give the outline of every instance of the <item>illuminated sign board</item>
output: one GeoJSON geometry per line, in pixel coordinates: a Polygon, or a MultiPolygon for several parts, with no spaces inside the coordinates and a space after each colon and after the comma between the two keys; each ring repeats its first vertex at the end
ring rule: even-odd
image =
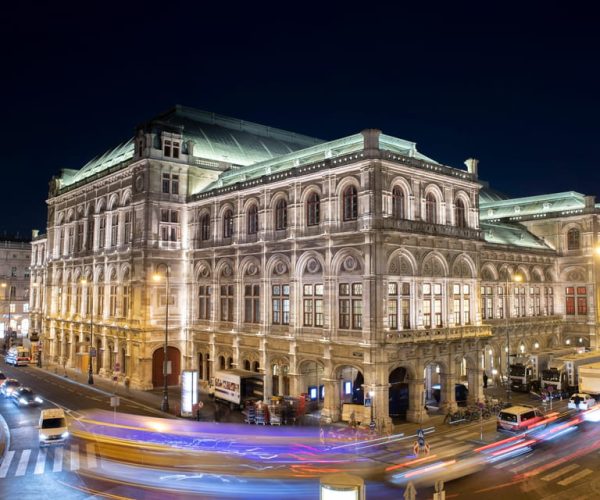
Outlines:
{"type": "Polygon", "coordinates": [[[182,381],[181,385],[182,389],[181,404],[181,416],[193,416],[193,408],[198,402],[198,371],[192,370],[184,370],[182,373],[182,381]]]}

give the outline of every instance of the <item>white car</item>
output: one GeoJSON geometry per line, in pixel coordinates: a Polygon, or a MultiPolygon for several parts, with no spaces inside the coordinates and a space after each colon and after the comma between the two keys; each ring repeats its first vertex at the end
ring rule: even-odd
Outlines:
{"type": "Polygon", "coordinates": [[[568,403],[568,408],[571,409],[587,410],[592,407],[596,405],[596,401],[593,397],[588,394],[582,393],[577,393],[572,395],[568,403]]]}

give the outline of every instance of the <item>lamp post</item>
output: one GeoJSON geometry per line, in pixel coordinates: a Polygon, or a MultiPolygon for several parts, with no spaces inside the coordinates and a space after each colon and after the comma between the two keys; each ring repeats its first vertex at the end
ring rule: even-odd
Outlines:
{"type": "MultiPolygon", "coordinates": [[[[161,411],[168,412],[169,410],[167,373],[168,365],[168,330],[169,308],[169,297],[170,289],[169,285],[170,273],[170,267],[166,264],[162,264],[165,268],[165,283],[166,299],[165,322],[165,330],[163,354],[163,382],[164,380],[163,389],[163,399],[161,403],[161,411]]],[[[162,277],[157,272],[153,276],[154,281],[160,281],[162,277]]]]}
{"type": "Polygon", "coordinates": [[[90,333],[90,342],[88,368],[88,385],[94,385],[93,370],[93,360],[92,353],[94,348],[93,337],[93,301],[93,292],[92,283],[88,283],[87,279],[83,279],[79,282],[83,285],[89,285],[87,289],[87,304],[89,305],[90,333]]]}
{"type": "Polygon", "coordinates": [[[506,338],[507,342],[506,353],[506,361],[507,385],[506,389],[507,395],[507,401],[510,402],[511,400],[511,391],[510,368],[510,342],[509,313],[509,307],[510,303],[509,298],[509,282],[511,278],[515,282],[522,282],[522,276],[518,274],[513,275],[512,278],[507,271],[506,282],[506,288],[505,297],[506,307],[505,311],[506,325],[506,338]]]}

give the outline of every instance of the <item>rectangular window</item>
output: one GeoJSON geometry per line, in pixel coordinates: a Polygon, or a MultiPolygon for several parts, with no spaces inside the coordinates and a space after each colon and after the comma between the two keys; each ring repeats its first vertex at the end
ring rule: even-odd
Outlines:
{"type": "Polygon", "coordinates": [[[69,227],[69,238],[68,243],[69,251],[68,251],[71,256],[74,253],[75,249],[75,238],[74,233],[75,229],[72,225],[70,226],[69,227]]]}
{"type": "Polygon", "coordinates": [[[289,284],[283,284],[281,285],[272,285],[272,323],[276,324],[289,325],[289,320],[290,307],[289,298],[289,284]]]}
{"type": "Polygon", "coordinates": [[[164,157],[170,157],[178,159],[180,155],[180,142],[175,140],[165,139],[163,142],[163,153],[164,157]]]}
{"type": "MultiPolygon", "coordinates": [[[[423,286],[423,321],[425,328],[438,327],[443,327],[442,314],[442,285],[438,283],[429,284],[426,282],[423,286]]],[[[460,288],[457,289],[460,293],[460,288]]]]}
{"type": "Polygon", "coordinates": [[[175,174],[163,173],[162,178],[162,192],[165,194],[170,194],[179,195],[179,175],[175,174]]]}
{"type": "Polygon", "coordinates": [[[180,234],[179,223],[179,211],[177,210],[162,209],[161,214],[160,233],[161,241],[166,242],[175,242],[179,241],[180,234]]]}
{"type": "Polygon", "coordinates": [[[98,288],[97,315],[104,318],[104,306],[105,286],[103,285],[99,285],[98,288]]]}
{"type": "Polygon", "coordinates": [[[211,286],[200,285],[198,291],[198,299],[199,319],[206,320],[210,320],[211,296],[211,286]]]}
{"type": "Polygon", "coordinates": [[[80,252],[83,250],[84,246],[84,224],[83,222],[79,222],[77,226],[77,251],[80,252]]]}
{"type": "Polygon", "coordinates": [[[99,219],[99,235],[98,248],[104,248],[105,244],[106,234],[106,219],[103,215],[99,219]]]}
{"type": "Polygon", "coordinates": [[[260,284],[249,284],[245,286],[245,294],[244,317],[244,321],[247,323],[260,323],[260,284]]]}
{"type": "Polygon", "coordinates": [[[585,296],[579,296],[578,294],[577,301],[577,314],[580,315],[587,315],[587,297],[585,296]]]}
{"type": "Polygon", "coordinates": [[[232,322],[233,320],[234,291],[234,285],[221,285],[220,290],[220,304],[221,308],[220,315],[221,321],[225,321],[232,322]]]}
{"type": "Polygon", "coordinates": [[[544,298],[544,314],[547,315],[553,315],[554,313],[554,308],[553,291],[552,287],[545,287],[544,298]]]}
{"type": "Polygon", "coordinates": [[[95,229],[94,219],[92,215],[90,215],[88,219],[88,227],[87,234],[86,249],[91,250],[93,250],[94,236],[94,227],[95,229]]]}
{"type": "Polygon", "coordinates": [[[117,316],[117,286],[115,285],[111,285],[110,287],[109,306],[109,314],[111,318],[113,318],[117,316]]]}
{"type": "Polygon", "coordinates": [[[130,297],[130,286],[126,285],[124,286],[123,287],[122,308],[122,317],[127,318],[129,317],[130,297]]]}
{"type": "Polygon", "coordinates": [[[345,283],[339,284],[339,329],[353,329],[358,330],[362,329],[362,298],[363,286],[361,282],[349,284],[345,283]]]}
{"type": "Polygon", "coordinates": [[[132,213],[129,209],[125,214],[124,232],[123,239],[125,244],[130,243],[132,238],[132,213]]]}
{"type": "Polygon", "coordinates": [[[391,330],[398,330],[398,305],[397,298],[395,297],[388,300],[388,325],[391,330]]]}
{"type": "Polygon", "coordinates": [[[303,287],[303,325],[311,327],[323,327],[323,284],[305,284],[303,287]]]}
{"type": "Polygon", "coordinates": [[[118,214],[113,214],[111,220],[111,245],[112,247],[116,247],[118,242],[118,214]]]}

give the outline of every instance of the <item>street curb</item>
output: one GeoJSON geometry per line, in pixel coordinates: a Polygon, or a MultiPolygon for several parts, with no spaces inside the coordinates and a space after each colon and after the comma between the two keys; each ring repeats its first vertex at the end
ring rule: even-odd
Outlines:
{"type": "Polygon", "coordinates": [[[29,365],[29,368],[33,368],[38,371],[40,371],[53,377],[93,390],[103,395],[111,397],[113,396],[117,396],[121,399],[131,402],[145,409],[164,416],[163,418],[180,419],[178,416],[158,410],[134,399],[122,396],[121,394],[114,392],[109,392],[92,385],[82,383],[69,377],[65,377],[51,372],[50,370],[31,365],[29,365]]]}
{"type": "Polygon", "coordinates": [[[3,448],[0,454],[0,464],[4,462],[5,457],[8,452],[10,448],[10,431],[6,421],[5,421],[4,417],[0,414],[0,433],[7,437],[5,439],[0,437],[0,447],[4,447],[3,448]]]}

